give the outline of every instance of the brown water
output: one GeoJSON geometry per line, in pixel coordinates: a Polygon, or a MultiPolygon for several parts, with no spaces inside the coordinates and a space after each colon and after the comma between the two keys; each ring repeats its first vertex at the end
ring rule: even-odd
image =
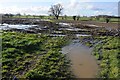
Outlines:
{"type": "Polygon", "coordinates": [[[71,44],[62,48],[62,52],[65,53],[69,53],[67,55],[71,61],[72,64],[71,69],[76,77],[77,78],[95,78],[96,75],[98,71],[98,67],[97,62],[93,55],[91,55],[92,49],[89,48],[81,44],[78,40],[74,40],[71,44]]]}

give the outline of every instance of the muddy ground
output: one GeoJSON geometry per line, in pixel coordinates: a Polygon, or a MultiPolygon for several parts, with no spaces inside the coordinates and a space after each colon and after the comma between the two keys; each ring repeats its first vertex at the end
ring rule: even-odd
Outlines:
{"type": "Polygon", "coordinates": [[[120,23],[113,23],[109,22],[109,23],[104,22],[92,21],[79,21],[67,20],[68,21],[64,20],[59,20],[58,22],[71,23],[76,24],[89,25],[95,25],[100,27],[104,27],[108,28],[106,27],[113,29],[119,29],[120,27],[120,23]]]}
{"type": "MultiPolygon", "coordinates": [[[[73,27],[76,27],[82,29],[86,29],[88,30],[87,34],[88,33],[92,35],[105,35],[109,36],[108,35],[112,36],[116,35],[114,36],[118,35],[117,36],[119,35],[119,25],[120,27],[119,23],[107,23],[103,22],[89,21],[81,21],[65,20],[47,20],[35,19],[27,18],[29,19],[23,18],[24,19],[20,18],[22,19],[16,18],[7,18],[9,19],[4,19],[3,18],[2,23],[13,24],[25,24],[40,25],[37,27],[42,26],[47,26],[46,30],[45,31],[53,30],[58,27],[59,27],[59,23],[65,23],[69,24],[73,27]]],[[[45,30],[39,30],[38,32],[38,29],[33,28],[27,31],[31,33],[36,33],[44,31],[45,30]]],[[[74,32],[77,33],[79,32],[74,32]]],[[[18,29],[17,31],[19,31],[18,29]]],[[[80,32],[81,34],[81,31],[80,32]]]]}

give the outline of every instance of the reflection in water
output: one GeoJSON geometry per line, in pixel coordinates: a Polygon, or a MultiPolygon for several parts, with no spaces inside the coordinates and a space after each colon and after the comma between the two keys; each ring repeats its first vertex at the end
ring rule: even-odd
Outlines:
{"type": "Polygon", "coordinates": [[[97,62],[93,56],[91,55],[92,49],[89,48],[83,45],[78,41],[80,40],[74,40],[71,44],[62,48],[62,52],[65,53],[69,53],[67,55],[71,61],[72,63],[72,67],[71,68],[74,74],[77,78],[95,78],[96,75],[98,71],[98,67],[97,62]]]}

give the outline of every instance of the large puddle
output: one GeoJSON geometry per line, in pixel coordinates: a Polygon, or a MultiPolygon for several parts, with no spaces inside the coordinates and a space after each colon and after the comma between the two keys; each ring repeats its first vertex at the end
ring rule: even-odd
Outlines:
{"type": "Polygon", "coordinates": [[[96,59],[95,60],[94,56],[91,55],[92,51],[93,50],[83,45],[78,41],[80,40],[73,40],[73,42],[69,45],[62,48],[62,52],[66,54],[67,54],[67,55],[71,61],[72,64],[71,69],[76,77],[77,78],[95,78],[97,73],[98,73],[98,67],[96,59]]]}
{"type": "Polygon", "coordinates": [[[10,24],[0,24],[0,30],[7,30],[12,28],[21,29],[27,29],[28,28],[38,26],[36,25],[28,25],[18,24],[14,25],[10,24]]]}

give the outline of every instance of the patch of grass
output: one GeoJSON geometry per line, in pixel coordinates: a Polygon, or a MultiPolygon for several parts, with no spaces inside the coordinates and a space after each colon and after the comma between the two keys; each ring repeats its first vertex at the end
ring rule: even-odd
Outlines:
{"type": "Polygon", "coordinates": [[[2,77],[3,79],[8,78],[12,78],[15,76],[18,78],[27,78],[31,79],[36,78],[42,79],[43,78],[55,78],[60,79],[61,77],[68,78],[71,76],[71,72],[68,69],[69,65],[69,61],[66,58],[64,54],[60,53],[62,47],[67,44],[68,40],[68,38],[64,37],[48,37],[44,35],[36,34],[21,33],[17,32],[3,32],[2,37],[3,40],[2,41],[3,48],[2,49],[2,77]]]}
{"type": "Polygon", "coordinates": [[[119,67],[120,60],[119,57],[120,50],[119,49],[120,47],[118,43],[120,42],[119,37],[109,37],[109,36],[101,40],[103,42],[98,44],[94,47],[93,54],[94,55],[95,55],[97,59],[101,60],[100,61],[100,65],[101,69],[99,75],[99,77],[106,78],[108,79],[111,78],[119,79],[120,78],[119,67]]]}

